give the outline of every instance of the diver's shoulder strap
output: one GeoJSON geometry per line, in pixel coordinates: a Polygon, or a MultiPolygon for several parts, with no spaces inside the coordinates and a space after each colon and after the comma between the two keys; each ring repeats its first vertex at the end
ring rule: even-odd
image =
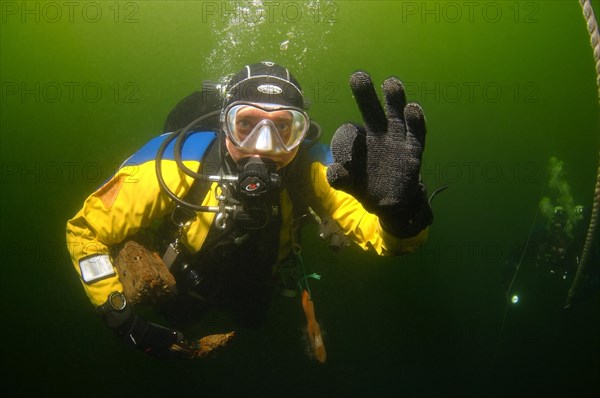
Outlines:
{"type": "MultiPolygon", "coordinates": [[[[180,225],[184,225],[193,219],[196,215],[194,211],[176,211],[180,208],[177,205],[172,211],[164,217],[159,227],[157,237],[157,241],[161,251],[164,251],[169,243],[171,243],[176,235],[178,227],[175,222],[180,225]]],[[[201,204],[212,186],[212,181],[194,179],[190,188],[186,194],[182,198],[185,202],[197,204],[201,204]]],[[[220,151],[219,139],[218,137],[210,143],[202,156],[200,166],[202,171],[207,171],[219,164],[220,160],[219,150],[220,151]]]]}
{"type": "MultiPolygon", "coordinates": [[[[200,166],[202,170],[202,174],[205,174],[214,169],[217,173],[220,163],[220,149],[218,135],[209,145],[202,157],[200,166]]],[[[189,203],[197,204],[201,204],[206,196],[212,185],[212,181],[194,179],[194,180],[188,192],[184,196],[184,200],[189,203]]]]}

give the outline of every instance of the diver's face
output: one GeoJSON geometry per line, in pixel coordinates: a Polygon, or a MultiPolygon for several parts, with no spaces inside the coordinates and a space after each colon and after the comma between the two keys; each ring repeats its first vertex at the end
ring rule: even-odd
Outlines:
{"type": "MultiPolygon", "coordinates": [[[[287,110],[267,112],[252,107],[248,107],[237,112],[235,127],[237,135],[242,142],[254,129],[257,125],[265,120],[270,120],[276,129],[272,134],[278,134],[282,141],[287,141],[291,134],[293,118],[287,110]]],[[[285,151],[272,151],[270,145],[264,148],[244,149],[243,151],[238,147],[227,137],[226,142],[227,149],[234,161],[238,162],[242,159],[248,157],[261,157],[270,159],[277,164],[277,169],[281,169],[290,163],[298,152],[298,147],[289,152],[285,151]]]]}

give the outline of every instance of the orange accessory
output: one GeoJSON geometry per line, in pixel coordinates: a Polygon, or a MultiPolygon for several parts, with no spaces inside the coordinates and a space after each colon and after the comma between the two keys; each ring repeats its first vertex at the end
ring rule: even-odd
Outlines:
{"type": "Polygon", "coordinates": [[[326,352],[319,325],[315,317],[314,305],[307,290],[303,290],[302,295],[302,304],[307,321],[307,328],[310,344],[314,355],[317,360],[322,363],[325,363],[326,359],[326,352]]]}

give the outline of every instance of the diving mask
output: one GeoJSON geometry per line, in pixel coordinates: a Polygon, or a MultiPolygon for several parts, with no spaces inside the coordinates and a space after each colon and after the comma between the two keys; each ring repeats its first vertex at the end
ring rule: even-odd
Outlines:
{"type": "Polygon", "coordinates": [[[266,155],[278,155],[290,152],[297,148],[305,137],[310,126],[310,120],[307,114],[299,108],[282,106],[277,104],[261,104],[246,102],[234,102],[225,109],[224,116],[224,129],[231,142],[243,152],[266,155]]]}

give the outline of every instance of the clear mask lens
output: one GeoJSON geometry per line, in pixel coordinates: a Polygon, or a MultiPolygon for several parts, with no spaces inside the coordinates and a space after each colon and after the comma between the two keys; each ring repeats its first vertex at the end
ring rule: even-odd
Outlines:
{"type": "Polygon", "coordinates": [[[307,114],[299,109],[282,107],[278,105],[239,103],[234,103],[225,112],[225,126],[227,135],[236,146],[245,151],[268,154],[276,154],[290,152],[300,145],[308,130],[310,123],[307,114]]]}

